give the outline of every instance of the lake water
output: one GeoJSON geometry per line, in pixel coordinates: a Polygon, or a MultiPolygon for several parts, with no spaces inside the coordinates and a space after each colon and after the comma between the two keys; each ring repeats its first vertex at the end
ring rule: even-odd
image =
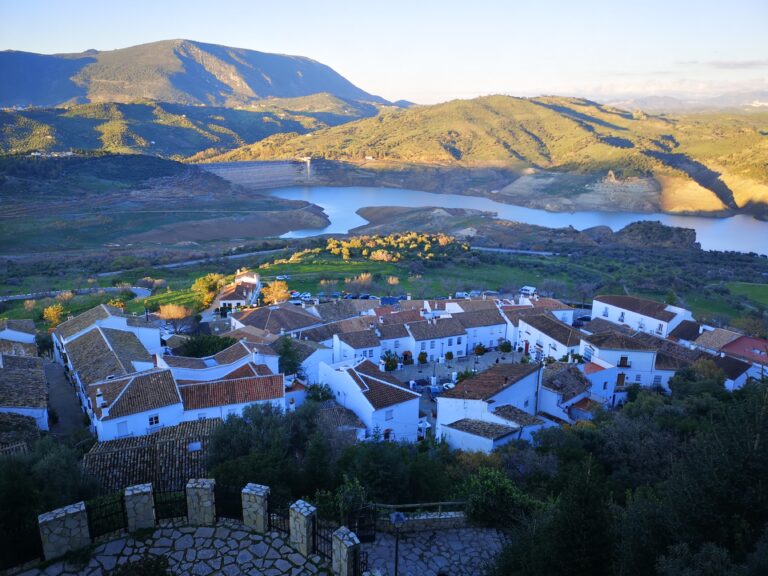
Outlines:
{"type": "Polygon", "coordinates": [[[294,238],[330,233],[346,233],[351,229],[369,223],[355,212],[362,207],[384,206],[462,208],[495,212],[499,218],[553,228],[572,226],[579,230],[601,225],[605,225],[616,231],[633,222],[643,220],[658,221],[666,225],[695,229],[698,241],[704,250],[711,250],[768,253],[768,222],[762,222],[744,214],[726,218],[709,218],[663,214],[626,213],[622,212],[583,212],[563,213],[551,212],[495,202],[489,198],[376,187],[290,187],[269,191],[273,195],[285,199],[306,201],[322,207],[332,224],[322,229],[294,230],[282,236],[294,238]]]}

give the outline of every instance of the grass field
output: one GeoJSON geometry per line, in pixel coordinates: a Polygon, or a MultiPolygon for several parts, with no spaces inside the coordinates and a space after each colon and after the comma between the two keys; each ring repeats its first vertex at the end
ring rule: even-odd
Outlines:
{"type": "Polygon", "coordinates": [[[754,301],[763,305],[768,306],[768,284],[763,284],[740,282],[734,282],[726,284],[732,294],[744,296],[754,301]]]}

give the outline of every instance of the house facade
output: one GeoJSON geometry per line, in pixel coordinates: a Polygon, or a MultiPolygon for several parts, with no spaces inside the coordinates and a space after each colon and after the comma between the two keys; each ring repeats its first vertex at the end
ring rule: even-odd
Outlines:
{"type": "Polygon", "coordinates": [[[592,318],[602,318],[610,322],[620,325],[625,325],[640,332],[650,333],[665,338],[683,321],[693,321],[692,312],[683,308],[665,304],[637,297],[622,295],[603,295],[594,298],[592,308],[592,318]]]}
{"type": "Polygon", "coordinates": [[[366,359],[329,365],[324,363],[320,364],[320,380],[330,387],[338,404],[352,411],[366,425],[367,437],[379,437],[385,440],[415,442],[419,436],[419,401],[420,395],[410,390],[390,374],[379,370],[374,363],[366,359]]]}

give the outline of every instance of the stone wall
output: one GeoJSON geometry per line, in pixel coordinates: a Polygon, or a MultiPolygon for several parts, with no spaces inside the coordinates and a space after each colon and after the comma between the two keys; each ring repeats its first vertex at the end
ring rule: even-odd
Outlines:
{"type": "Polygon", "coordinates": [[[268,502],[270,491],[269,487],[250,483],[243,488],[242,493],[243,523],[258,533],[263,533],[267,532],[269,526],[268,515],[268,502]]]}
{"type": "Polygon", "coordinates": [[[86,511],[84,501],[42,514],[38,517],[38,521],[44,556],[46,560],[59,557],[71,551],[89,546],[91,542],[86,511]]]}
{"type": "Polygon", "coordinates": [[[188,512],[187,516],[189,524],[195,526],[209,526],[214,524],[216,519],[214,494],[215,480],[211,479],[192,479],[187,482],[186,488],[187,504],[188,512]]]}
{"type": "Polygon", "coordinates": [[[313,534],[316,517],[316,507],[302,500],[298,500],[291,505],[289,511],[290,543],[297,551],[305,556],[314,553],[314,541],[313,534]]]}
{"type": "Polygon", "coordinates": [[[138,485],[131,486],[125,489],[124,496],[128,528],[129,533],[140,529],[154,527],[156,523],[152,484],[147,483],[138,485]]]}
{"type": "Polygon", "coordinates": [[[360,551],[360,542],[356,534],[346,527],[341,527],[332,534],[332,571],[335,576],[355,576],[354,571],[356,561],[359,557],[360,551]]]}

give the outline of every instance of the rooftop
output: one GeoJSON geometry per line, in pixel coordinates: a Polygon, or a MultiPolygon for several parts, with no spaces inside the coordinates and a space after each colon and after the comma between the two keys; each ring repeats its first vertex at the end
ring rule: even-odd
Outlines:
{"type": "Polygon", "coordinates": [[[265,306],[233,314],[233,318],[247,326],[252,326],[269,332],[273,334],[279,334],[283,331],[290,332],[316,325],[321,323],[321,319],[302,308],[291,304],[284,304],[275,306],[265,306]]]}
{"type": "Polygon", "coordinates": [[[695,345],[704,348],[716,351],[718,351],[741,337],[741,334],[728,330],[719,328],[715,328],[712,330],[704,330],[694,341],[695,345]]]}
{"type": "Polygon", "coordinates": [[[689,320],[684,320],[673,330],[669,333],[669,337],[675,339],[679,340],[694,341],[700,335],[701,325],[697,322],[689,320]]]}
{"type": "Polygon", "coordinates": [[[238,283],[234,284],[230,284],[222,288],[218,296],[218,300],[221,302],[230,301],[247,301],[250,297],[253,291],[254,286],[249,283],[238,283]]]}
{"type": "Polygon", "coordinates": [[[486,400],[538,370],[539,366],[534,363],[529,364],[497,364],[486,370],[457,384],[453,389],[442,392],[440,396],[446,398],[452,398],[486,400]]]}
{"type": "Polygon", "coordinates": [[[176,383],[170,370],[157,369],[152,371],[142,372],[125,378],[102,381],[89,385],[87,390],[91,403],[92,410],[98,419],[110,420],[144,412],[181,402],[176,383]]]}
{"type": "Polygon", "coordinates": [[[416,341],[421,341],[437,339],[455,336],[459,336],[465,334],[465,330],[461,323],[454,318],[447,318],[430,321],[422,321],[407,324],[407,328],[416,341]]]}
{"type": "Polygon", "coordinates": [[[111,316],[116,316],[125,318],[128,325],[133,326],[149,326],[153,325],[140,316],[134,316],[126,315],[122,309],[110,306],[105,304],[101,304],[91,309],[86,311],[75,317],[67,320],[57,326],[55,333],[65,340],[84,330],[111,316]]]}
{"type": "Polygon", "coordinates": [[[726,353],[761,365],[768,365],[768,340],[752,337],[742,336],[724,346],[723,349],[726,353]]]}
{"type": "Polygon", "coordinates": [[[457,320],[465,329],[470,328],[490,326],[505,325],[506,321],[495,306],[491,309],[483,309],[454,315],[453,318],[457,320]]]}
{"type": "Polygon", "coordinates": [[[20,332],[33,335],[36,334],[36,328],[33,320],[29,319],[4,319],[0,318],[0,331],[9,330],[20,332]]]}
{"type": "Polygon", "coordinates": [[[42,359],[36,358],[5,356],[0,356],[0,401],[0,406],[10,408],[47,408],[48,402],[48,391],[43,366],[42,359]]]}
{"type": "Polygon", "coordinates": [[[82,383],[86,385],[113,376],[117,377],[126,375],[136,371],[132,361],[152,362],[151,357],[136,336],[131,332],[95,327],[69,342],[66,346],[67,355],[74,369],[78,374],[82,383]]]}
{"type": "Polygon", "coordinates": [[[185,410],[194,410],[228,405],[243,404],[272,400],[284,397],[285,387],[282,375],[269,375],[267,376],[256,376],[241,378],[192,383],[186,383],[178,387],[184,406],[185,410]]]}
{"type": "Polygon", "coordinates": [[[374,300],[366,300],[344,299],[320,304],[313,306],[310,310],[316,312],[320,319],[325,322],[332,322],[342,320],[359,316],[362,312],[366,312],[373,309],[378,305],[378,301],[374,300]]]}
{"type": "Polygon", "coordinates": [[[354,349],[374,348],[375,347],[380,346],[380,341],[373,330],[362,330],[364,331],[351,332],[338,334],[339,340],[354,349]]]}
{"type": "Polygon", "coordinates": [[[37,345],[34,343],[25,343],[12,340],[0,339],[0,354],[12,356],[31,356],[29,357],[37,356],[38,352],[37,345]]]}
{"type": "Polygon", "coordinates": [[[667,310],[668,305],[651,300],[632,296],[622,295],[601,295],[594,298],[595,301],[613,306],[659,320],[667,322],[673,319],[676,315],[674,312],[667,310]]]}
{"type": "Polygon", "coordinates": [[[380,371],[377,366],[368,360],[363,360],[353,367],[345,370],[360,388],[368,401],[375,410],[419,398],[419,394],[410,390],[400,381],[389,373],[380,371]]]}
{"type": "Polygon", "coordinates": [[[543,421],[535,416],[528,413],[512,405],[503,405],[495,408],[493,412],[495,415],[509,421],[518,427],[539,424],[543,423],[543,421]]]}
{"type": "Polygon", "coordinates": [[[576,396],[589,390],[591,384],[581,371],[575,365],[557,362],[545,367],[542,379],[542,386],[561,395],[563,401],[567,401],[576,396]]]}
{"type": "Polygon", "coordinates": [[[734,380],[742,375],[751,368],[751,364],[747,362],[728,356],[717,356],[712,359],[716,366],[722,370],[728,379],[734,380]]]}
{"type": "Polygon", "coordinates": [[[465,418],[443,426],[474,435],[479,436],[493,440],[497,440],[515,433],[519,428],[473,419],[465,418]]]}
{"type": "Polygon", "coordinates": [[[583,337],[590,344],[600,349],[619,350],[646,351],[652,351],[657,349],[658,347],[642,340],[616,331],[608,331],[583,337]]]}
{"type": "Polygon", "coordinates": [[[525,323],[567,347],[571,347],[578,346],[583,336],[578,330],[564,323],[549,315],[543,314],[539,314],[520,319],[525,323]]]}
{"type": "Polygon", "coordinates": [[[125,487],[137,484],[152,482],[156,490],[183,490],[189,478],[201,478],[207,475],[206,463],[210,438],[222,421],[218,419],[206,419],[184,422],[174,426],[164,427],[154,434],[96,443],[83,458],[83,468],[97,480],[103,493],[122,491],[125,487]],[[199,442],[199,449],[190,450],[190,444],[196,447],[199,442]]]}

